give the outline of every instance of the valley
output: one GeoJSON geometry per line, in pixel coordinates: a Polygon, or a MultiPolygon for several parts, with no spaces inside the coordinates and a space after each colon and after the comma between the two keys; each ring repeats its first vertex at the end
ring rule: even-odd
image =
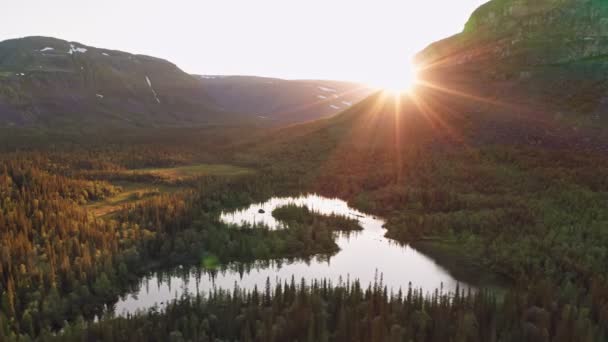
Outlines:
{"type": "MultiPolygon", "coordinates": [[[[460,280],[463,291],[468,280],[475,284],[508,284],[499,291],[502,305],[516,305],[512,301],[524,285],[534,296],[519,297],[521,308],[550,299],[557,283],[566,283],[577,294],[587,285],[576,282],[590,272],[601,272],[600,254],[604,239],[601,227],[606,214],[601,204],[606,199],[606,159],[595,150],[558,144],[543,151],[525,144],[470,144],[466,141],[480,132],[458,116],[445,118],[461,134],[437,129],[435,122],[413,110],[404,98],[397,122],[394,100],[379,94],[332,118],[277,130],[251,129],[248,134],[233,135],[230,128],[201,140],[201,131],[189,136],[179,129],[174,144],[137,144],[142,137],[114,137],[113,140],[131,140],[128,151],[118,146],[81,148],[64,144],[61,151],[40,150],[5,156],[3,186],[12,199],[1,207],[10,209],[12,201],[32,201],[11,190],[23,183],[33,190],[46,179],[87,188],[89,197],[73,202],[77,192],[49,193],[45,203],[64,206],[76,217],[96,213],[98,203],[117,205],[111,215],[86,223],[109,235],[96,237],[98,255],[109,245],[115,251],[97,258],[108,258],[102,269],[91,266],[90,275],[82,278],[67,269],[55,269],[71,298],[57,301],[54,312],[27,311],[40,317],[70,317],[69,304],[87,302],[84,311],[89,319],[102,314],[108,304],[116,310],[143,308],[161,301],[167,313],[194,305],[187,297],[172,303],[181,288],[206,292],[212,279],[217,280],[215,300],[224,301],[221,290],[232,291],[236,279],[247,292],[266,288],[266,279],[285,271],[283,279],[293,275],[298,289],[305,270],[318,264],[322,273],[339,266],[340,254],[350,249],[327,229],[333,226],[313,219],[311,231],[306,225],[275,231],[256,228],[226,228],[219,216],[274,197],[313,193],[344,199],[356,210],[385,218],[386,224],[376,233],[413,247],[392,246],[372,249],[407,251],[398,263],[382,263],[396,268],[382,276],[385,285],[401,283],[404,293],[412,279],[412,292],[425,296],[434,285],[422,285],[434,277],[406,266],[409,252],[422,258],[425,272],[440,268],[460,280]],[[129,293],[138,293],[143,305],[135,303],[129,293]],[[57,174],[58,170],[71,170],[69,179],[57,174]],[[79,284],[92,284],[88,296],[79,284]],[[404,279],[391,280],[390,274],[403,274],[404,279]],[[205,151],[201,154],[198,140],[204,141],[205,151]],[[572,249],[572,242],[586,247],[572,249]],[[419,248],[429,256],[414,252],[419,248]],[[400,131],[401,143],[395,144],[400,131]]],[[[146,314],[105,320],[87,330],[87,335],[116,324],[137,324],[141,318],[164,320],[166,314],[153,318],[146,314]]],[[[32,248],[20,261],[35,276],[37,266],[49,262],[32,248]]],[[[352,272],[364,272],[348,291],[366,288],[376,267],[365,269],[358,262],[352,272]]],[[[15,310],[30,304],[20,295],[15,297],[15,310]]],[[[27,273],[18,276],[20,284],[34,283],[27,273]]],[[[73,257],[77,265],[85,266],[86,254],[73,257]]],[[[449,287],[451,276],[437,281],[448,291],[449,287]]],[[[482,292],[491,303],[496,294],[482,292]]],[[[53,252],[62,261],[64,248],[53,252]]],[[[313,276],[305,282],[314,288],[313,276]]],[[[4,224],[12,222],[6,211],[4,224]]],[[[357,231],[348,241],[357,241],[357,231]]],[[[269,207],[262,215],[273,215],[269,207]]],[[[342,286],[333,279],[336,291],[342,286]]],[[[270,285],[273,293],[279,284],[270,285]]]]}
{"type": "MultiPolygon", "coordinates": [[[[0,41],[0,341],[75,341],[412,342],[600,342],[608,340],[608,128],[606,124],[608,66],[605,52],[608,6],[600,0],[490,0],[472,13],[461,32],[429,45],[415,56],[416,79],[411,89],[377,89],[355,82],[187,73],[168,60],[39,36],[0,41]]],[[[263,66],[281,67],[283,52],[263,66]]],[[[327,55],[310,53],[305,61],[327,59],[327,55]]],[[[248,58],[255,60],[257,45],[251,44],[248,58]]]]}

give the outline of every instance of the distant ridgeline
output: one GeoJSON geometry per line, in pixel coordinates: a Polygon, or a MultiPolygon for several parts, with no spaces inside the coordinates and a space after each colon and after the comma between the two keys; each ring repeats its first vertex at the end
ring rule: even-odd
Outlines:
{"type": "Polygon", "coordinates": [[[336,114],[369,95],[372,90],[356,83],[329,81],[293,81],[256,77],[228,77],[198,76],[187,74],[171,62],[153,57],[87,46],[79,43],[44,37],[28,37],[0,42],[0,127],[31,127],[64,130],[82,130],[99,128],[176,127],[241,123],[264,125],[294,123],[336,114]]]}
{"type": "Polygon", "coordinates": [[[425,70],[422,74],[431,79],[442,78],[443,82],[462,81],[482,82],[484,87],[491,83],[497,86],[485,90],[487,95],[494,94],[522,96],[543,103],[550,103],[563,110],[578,113],[592,113],[597,118],[608,109],[608,2],[603,0],[493,0],[477,9],[467,23],[463,32],[431,45],[417,56],[417,61],[425,70]]]}
{"type": "Polygon", "coordinates": [[[217,108],[205,93],[198,79],[184,72],[170,62],[153,57],[91,47],[79,43],[44,37],[29,37],[0,42],[0,126],[35,126],[67,128],[74,127],[124,126],[129,127],[215,123],[233,120],[235,117],[217,108]]]}

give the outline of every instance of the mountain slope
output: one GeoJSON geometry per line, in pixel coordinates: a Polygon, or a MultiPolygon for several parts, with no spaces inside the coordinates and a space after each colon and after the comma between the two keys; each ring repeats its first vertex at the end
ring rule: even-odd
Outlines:
{"type": "Polygon", "coordinates": [[[290,123],[307,121],[335,114],[350,107],[370,94],[371,89],[359,84],[346,82],[330,81],[292,80],[247,76],[201,76],[205,90],[220,107],[231,112],[251,115],[262,120],[279,123],[290,123]]]}
{"type": "Polygon", "coordinates": [[[416,56],[420,82],[413,94],[395,98],[379,92],[338,116],[280,130],[259,150],[268,151],[276,144],[285,148],[306,149],[317,140],[331,141],[334,149],[348,144],[370,149],[394,149],[396,145],[413,144],[433,148],[447,141],[446,146],[482,147],[491,145],[518,146],[531,145],[540,148],[569,148],[607,152],[607,138],[601,133],[571,126],[570,121],[554,120],[568,115],[600,120],[605,113],[602,107],[608,99],[608,43],[608,2],[595,0],[493,0],[477,9],[467,23],[464,32],[432,44],[416,56]]]}
{"type": "MultiPolygon", "coordinates": [[[[434,44],[419,55],[421,83],[413,94],[396,98],[379,92],[339,115],[309,123],[284,128],[247,144],[254,154],[247,162],[258,162],[267,167],[265,174],[290,175],[299,191],[341,197],[359,209],[379,214],[387,219],[387,235],[401,242],[424,248],[436,257],[439,263],[455,266],[477,276],[489,273],[504,276],[506,283],[533,300],[521,312],[521,319],[510,331],[524,328],[525,334],[498,337],[494,340],[566,340],[564,330],[548,328],[530,317],[541,311],[547,322],[553,320],[563,322],[565,311],[594,312],[585,319],[605,338],[608,285],[603,258],[608,237],[605,230],[608,214],[605,204],[608,192],[608,140],[604,129],[593,130],[589,127],[602,127],[603,101],[605,97],[605,65],[601,43],[594,51],[584,34],[598,30],[605,17],[603,3],[592,1],[497,1],[489,3],[476,12],[462,34],[434,44]],[[554,32],[559,29],[557,22],[563,22],[565,38],[554,32]],[[513,40],[520,31],[522,40],[513,40]]],[[[580,339],[581,334],[573,334],[572,341],[580,339]]]]}
{"type": "Polygon", "coordinates": [[[608,65],[601,57],[606,46],[596,43],[608,38],[601,35],[606,7],[602,1],[515,1],[495,0],[484,5],[473,14],[463,33],[431,45],[417,56],[420,72],[420,83],[413,94],[397,98],[379,92],[335,117],[278,130],[249,144],[257,155],[255,159],[277,165],[308,178],[315,190],[352,199],[364,189],[376,191],[407,178],[411,168],[419,169],[421,164],[428,166],[429,160],[442,159],[440,163],[449,168],[471,159],[467,152],[493,155],[496,149],[509,151],[504,154],[524,155],[530,153],[555,158],[558,150],[567,159],[579,154],[605,155],[608,151],[607,120],[603,106],[608,96],[605,71],[608,65]],[[570,23],[559,32],[558,22],[570,23]],[[571,44],[562,49],[566,40],[571,44]],[[587,39],[591,33],[594,40],[587,39]]]}
{"type": "Polygon", "coordinates": [[[462,89],[483,97],[540,107],[554,116],[594,123],[600,121],[605,124],[608,120],[606,113],[608,106],[608,2],[601,0],[493,0],[476,10],[461,33],[431,45],[417,56],[417,61],[421,68],[421,76],[430,83],[450,88],[462,89]]]}
{"type": "MultiPolygon", "coordinates": [[[[256,156],[247,161],[261,163],[300,177],[300,182],[314,191],[372,206],[383,214],[391,215],[409,206],[405,198],[434,190],[447,198],[464,196],[463,203],[473,198],[489,200],[466,210],[489,210],[498,203],[506,209],[520,206],[511,199],[520,197],[519,192],[548,201],[557,194],[545,191],[559,188],[561,181],[575,193],[577,188],[600,193],[608,189],[606,155],[608,151],[608,138],[602,116],[603,99],[608,96],[601,80],[606,66],[598,51],[588,51],[583,31],[575,35],[576,27],[588,27],[594,32],[604,20],[594,13],[605,10],[604,4],[593,1],[511,1],[495,0],[475,11],[464,33],[432,45],[418,55],[421,82],[412,94],[395,97],[385,93],[378,93],[336,116],[277,130],[246,144],[256,156]],[[568,19],[574,20],[567,33],[573,47],[570,53],[551,54],[553,48],[558,49],[564,38],[559,35],[547,35],[544,46],[531,43],[555,29],[555,21],[568,19]],[[511,43],[514,32],[521,32],[523,42],[511,43]],[[498,49],[506,39],[510,48],[498,49]]],[[[417,210],[425,211],[427,198],[420,202],[417,210]]]]}
{"type": "Polygon", "coordinates": [[[0,125],[7,126],[83,127],[89,125],[116,126],[173,126],[224,122],[233,120],[237,117],[217,108],[205,93],[198,79],[182,71],[172,63],[153,57],[91,47],[78,43],[43,37],[28,37],[0,42],[0,125]]]}

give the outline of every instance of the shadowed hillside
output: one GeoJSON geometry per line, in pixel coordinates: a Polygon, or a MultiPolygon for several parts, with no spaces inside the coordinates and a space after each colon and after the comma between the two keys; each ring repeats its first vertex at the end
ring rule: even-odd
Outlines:
{"type": "Polygon", "coordinates": [[[78,43],[43,37],[30,37],[0,42],[0,126],[33,126],[62,128],[95,126],[128,127],[178,126],[185,125],[229,122],[240,118],[214,106],[197,78],[186,73],[170,62],[152,57],[92,47],[78,43]]]}

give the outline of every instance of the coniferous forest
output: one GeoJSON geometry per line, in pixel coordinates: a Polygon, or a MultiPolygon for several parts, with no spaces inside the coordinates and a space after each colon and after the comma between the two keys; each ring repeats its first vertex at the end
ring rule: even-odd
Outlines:
{"type": "Polygon", "coordinates": [[[608,312],[608,288],[605,277],[606,235],[603,228],[608,218],[605,203],[608,184],[606,160],[593,154],[533,150],[525,146],[463,148],[456,146],[430,151],[422,145],[405,147],[400,151],[402,158],[395,159],[392,145],[376,144],[372,153],[362,153],[359,146],[338,146],[352,153],[333,154],[342,132],[331,132],[311,144],[291,144],[287,152],[274,154],[283,142],[265,138],[262,130],[252,135],[259,142],[245,149],[231,130],[223,134],[198,141],[200,134],[180,134],[175,143],[154,144],[147,136],[115,139],[133,139],[128,148],[109,142],[80,145],[62,140],[51,147],[33,144],[18,152],[4,151],[1,163],[1,289],[0,336],[6,341],[44,340],[86,340],[297,341],[602,341],[606,335],[608,312]],[[180,298],[165,308],[123,317],[107,316],[107,309],[147,272],[184,264],[200,265],[211,258],[218,264],[335,253],[333,230],[358,231],[356,222],[337,217],[319,217],[305,208],[280,207],[272,214],[290,224],[288,229],[275,231],[262,228],[230,228],[219,221],[220,211],[239,208],[274,195],[307,193],[341,196],[357,208],[387,217],[387,235],[402,243],[417,245],[455,272],[493,274],[501,279],[501,292],[490,290],[427,293],[405,285],[400,292],[383,286],[380,274],[375,284],[332,284],[320,279],[311,285],[296,279],[276,287],[251,290],[230,289],[180,298]],[[249,172],[172,178],[148,175],[149,170],[169,170],[178,166],[212,162],[235,165],[249,172]],[[157,190],[128,197],[109,213],[98,215],[90,206],[127,191],[129,182],[146,184],[157,190]],[[369,169],[370,157],[379,168],[369,169]]]}

